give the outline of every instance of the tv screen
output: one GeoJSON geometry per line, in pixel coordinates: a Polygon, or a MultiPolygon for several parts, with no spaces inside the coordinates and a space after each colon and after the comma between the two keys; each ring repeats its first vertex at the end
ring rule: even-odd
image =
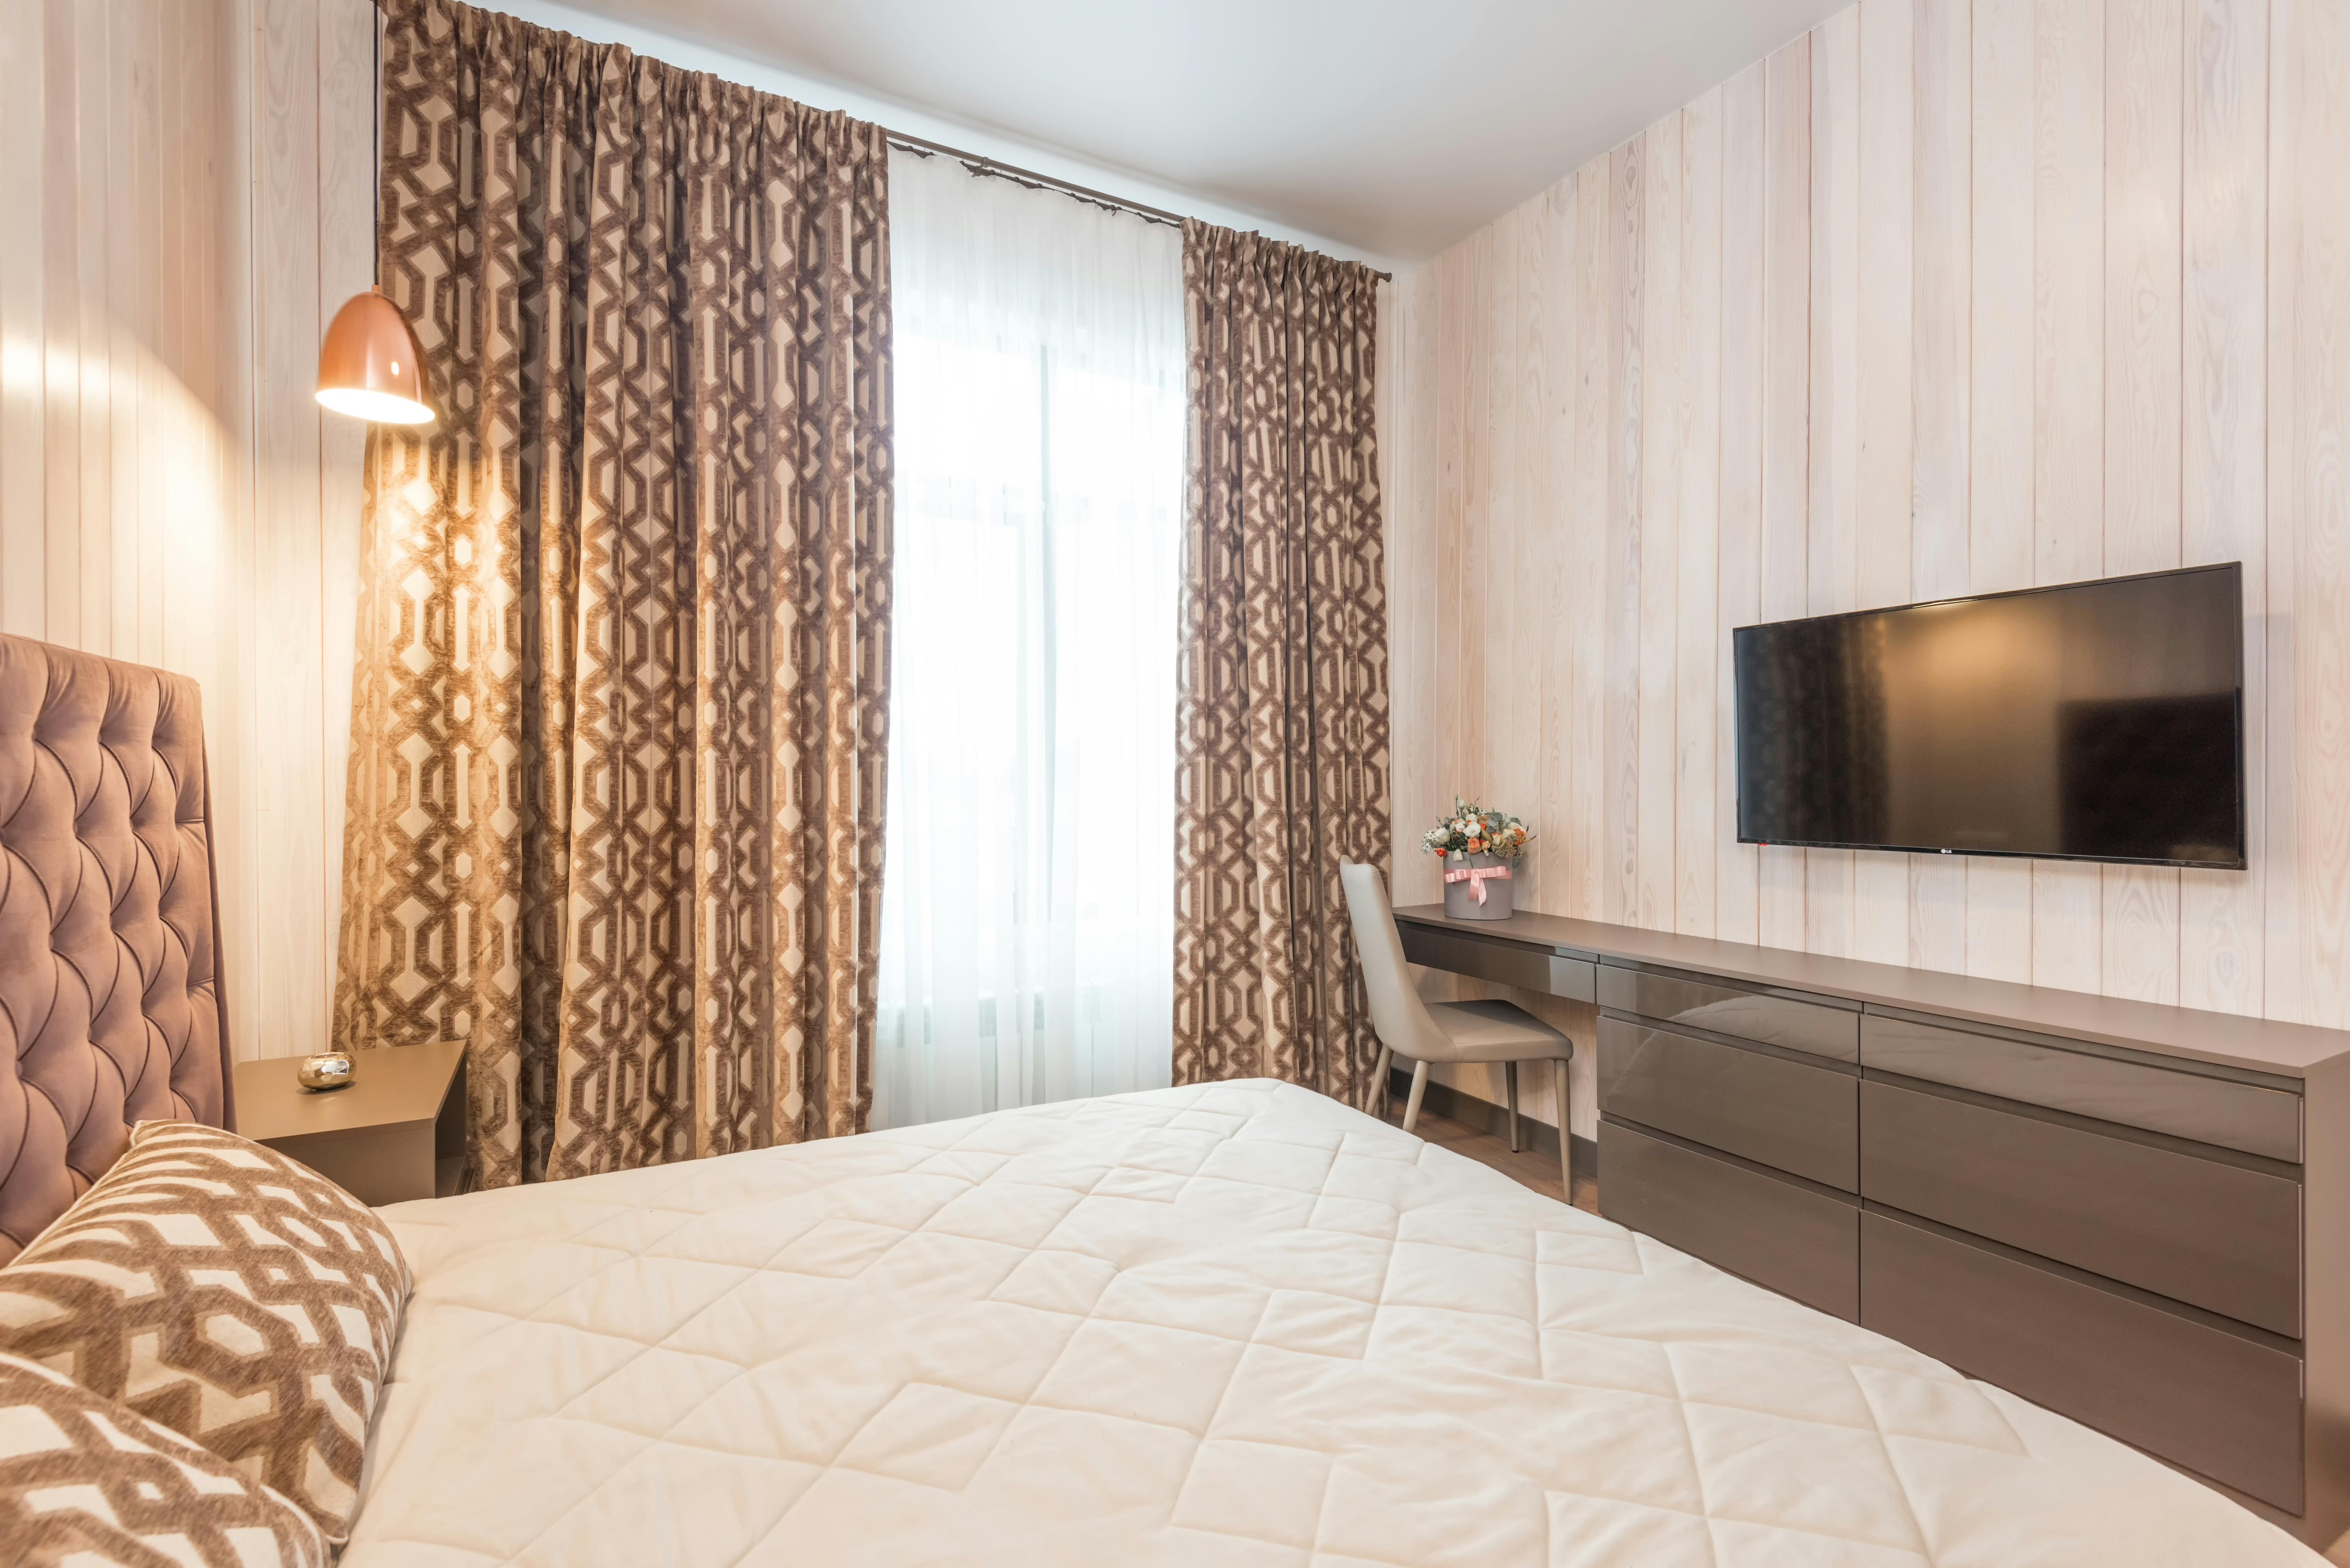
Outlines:
{"type": "Polygon", "coordinates": [[[1733,633],[1739,840],[1751,843],[2054,857],[2222,867],[2244,866],[2241,571],[2231,564],[1736,628],[1733,633]]]}

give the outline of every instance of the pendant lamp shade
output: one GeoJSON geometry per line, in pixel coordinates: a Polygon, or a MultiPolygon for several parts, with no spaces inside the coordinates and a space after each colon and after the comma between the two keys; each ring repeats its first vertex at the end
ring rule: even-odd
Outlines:
{"type": "Polygon", "coordinates": [[[370,421],[411,425],[430,423],[435,418],[429,382],[414,335],[402,311],[378,288],[348,299],[333,318],[322,344],[316,396],[318,403],[334,411],[370,421]]]}

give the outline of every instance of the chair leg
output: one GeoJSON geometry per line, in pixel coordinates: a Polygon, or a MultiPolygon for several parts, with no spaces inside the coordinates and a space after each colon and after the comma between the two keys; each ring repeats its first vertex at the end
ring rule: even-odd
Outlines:
{"type": "Polygon", "coordinates": [[[1421,1106],[1427,1082],[1428,1064],[1424,1060],[1414,1063],[1414,1070],[1406,1108],[1401,1125],[1402,1130],[1411,1132],[1415,1126],[1421,1106]]]}
{"type": "Polygon", "coordinates": [[[1383,1044],[1378,1054],[1375,1075],[1375,1093],[1373,1103],[1382,1120],[1390,1106],[1390,1067],[1392,1054],[1391,1049],[1383,1044]]]}
{"type": "Polygon", "coordinates": [[[1504,1063],[1505,1096],[1509,1149],[1513,1154],[1521,1150],[1519,1112],[1519,1064],[1515,1062],[1504,1063]]]}
{"type": "Polygon", "coordinates": [[[1556,1080],[1562,1181],[1562,1189],[1570,1205],[1573,1198],[1572,1179],[1571,1140],[1570,1061],[1563,1057],[1556,1059],[1556,1080]]]}

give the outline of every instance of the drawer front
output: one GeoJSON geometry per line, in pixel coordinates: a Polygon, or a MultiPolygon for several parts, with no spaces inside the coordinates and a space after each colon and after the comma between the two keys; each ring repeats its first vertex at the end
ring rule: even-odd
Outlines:
{"type": "Polygon", "coordinates": [[[1853,1322],[1857,1320],[1859,1292],[1856,1206],[1604,1120],[1598,1129],[1601,1209],[1606,1217],[1805,1303],[1853,1322]]]}
{"type": "Polygon", "coordinates": [[[1871,1013],[1862,1021],[1862,1063],[1866,1066],[2296,1163],[2302,1161],[2301,1096],[2280,1090],[1871,1013]]]}
{"type": "Polygon", "coordinates": [[[1597,975],[1601,1005],[1668,1023],[1673,1023],[1848,1062],[1859,1060],[1857,1012],[1684,977],[1604,965],[1597,975]]]}
{"type": "Polygon", "coordinates": [[[2301,1360],[2292,1355],[1874,1211],[1862,1216],[1862,1323],[1959,1369],[2297,1515],[2303,1509],[2301,1360]]]}
{"type": "Polygon", "coordinates": [[[1850,1075],[1610,1017],[1599,1021],[1598,1085],[1601,1110],[1847,1191],[1858,1190],[1858,1080],[1850,1075]]]}
{"type": "Polygon", "coordinates": [[[1590,1002],[1596,999],[1595,964],[1588,961],[1565,957],[1536,948],[1463,936],[1407,921],[1399,921],[1399,929],[1407,960],[1413,963],[1578,1001],[1590,1002]]]}
{"type": "Polygon", "coordinates": [[[2301,1336],[2301,1189],[2293,1180],[1870,1080],[1861,1085],[1861,1191],[1865,1198],[2293,1337],[2301,1336]]]}

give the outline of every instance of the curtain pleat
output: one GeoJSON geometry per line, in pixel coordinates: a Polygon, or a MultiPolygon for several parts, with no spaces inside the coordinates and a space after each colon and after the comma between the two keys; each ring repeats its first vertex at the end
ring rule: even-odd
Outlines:
{"type": "Polygon", "coordinates": [[[1179,676],[1174,1079],[1180,1084],[1243,1076],[1276,1076],[1367,1108],[1377,1053],[1337,874],[1341,859],[1386,867],[1389,858],[1388,688],[1382,540],[1375,432],[1377,275],[1358,265],[1194,221],[1184,227],[1190,419],[1179,676]]]}
{"type": "Polygon", "coordinates": [[[439,422],[417,431],[376,426],[369,442],[336,1039],[353,1047],[467,1039],[471,1158],[483,1185],[585,1174],[862,1130],[868,1111],[887,722],[890,463],[886,145],[879,128],[445,0],[390,0],[385,42],[382,286],[417,327],[442,409],[439,422]]]}

